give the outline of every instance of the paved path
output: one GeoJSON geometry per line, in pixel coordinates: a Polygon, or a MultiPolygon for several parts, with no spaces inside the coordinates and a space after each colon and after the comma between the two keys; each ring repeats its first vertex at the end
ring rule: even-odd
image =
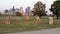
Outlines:
{"type": "Polygon", "coordinates": [[[8,34],[60,34],[60,28],[53,28],[55,29],[50,29],[42,30],[34,31],[24,32],[12,33],[5,33],[8,34]]]}

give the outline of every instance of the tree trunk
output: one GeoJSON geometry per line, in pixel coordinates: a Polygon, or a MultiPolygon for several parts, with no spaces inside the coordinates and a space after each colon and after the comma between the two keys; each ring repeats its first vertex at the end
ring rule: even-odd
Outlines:
{"type": "Polygon", "coordinates": [[[57,19],[59,19],[58,16],[59,15],[56,15],[57,19]]]}

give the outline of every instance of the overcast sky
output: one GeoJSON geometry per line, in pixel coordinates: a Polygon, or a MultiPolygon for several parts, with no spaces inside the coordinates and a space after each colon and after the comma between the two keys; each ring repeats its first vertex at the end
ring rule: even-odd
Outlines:
{"type": "Polygon", "coordinates": [[[34,5],[37,1],[40,1],[44,3],[45,5],[46,3],[46,10],[48,10],[53,2],[54,1],[56,0],[0,0],[0,11],[4,11],[2,10],[7,9],[13,8],[12,7],[14,4],[15,8],[18,8],[23,7],[24,9],[28,6],[32,7],[30,8],[32,9],[34,5]]]}

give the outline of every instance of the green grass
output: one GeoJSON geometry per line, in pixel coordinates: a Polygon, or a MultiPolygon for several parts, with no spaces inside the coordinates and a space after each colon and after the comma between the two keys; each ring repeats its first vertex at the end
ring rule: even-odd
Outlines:
{"type": "Polygon", "coordinates": [[[49,20],[47,16],[43,16],[41,19],[41,22],[36,22],[35,23],[34,18],[35,17],[31,16],[29,21],[27,21],[26,22],[25,17],[21,16],[23,17],[12,16],[11,23],[10,25],[6,25],[5,22],[5,18],[4,20],[5,16],[0,16],[0,18],[4,18],[2,19],[0,19],[0,33],[4,33],[15,32],[20,32],[29,31],[38,30],[47,29],[60,27],[60,20],[59,22],[60,19],[57,20],[55,16],[54,19],[54,24],[53,25],[49,25],[48,22],[49,20]]]}

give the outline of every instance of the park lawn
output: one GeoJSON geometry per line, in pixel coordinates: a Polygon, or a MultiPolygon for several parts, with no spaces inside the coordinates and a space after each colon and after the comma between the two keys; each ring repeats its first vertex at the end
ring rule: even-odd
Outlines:
{"type": "Polygon", "coordinates": [[[55,24],[51,25],[48,24],[49,20],[47,16],[44,16],[42,17],[40,22],[36,22],[34,21],[34,17],[32,16],[30,16],[30,20],[28,21],[26,21],[24,16],[20,17],[14,16],[12,16],[11,23],[10,25],[6,25],[5,22],[5,16],[3,17],[1,16],[0,18],[4,18],[2,19],[0,19],[0,33],[5,33],[16,32],[20,32],[29,31],[38,30],[47,29],[60,27],[60,19],[57,20],[55,16],[54,19],[54,23],[55,24]]]}

